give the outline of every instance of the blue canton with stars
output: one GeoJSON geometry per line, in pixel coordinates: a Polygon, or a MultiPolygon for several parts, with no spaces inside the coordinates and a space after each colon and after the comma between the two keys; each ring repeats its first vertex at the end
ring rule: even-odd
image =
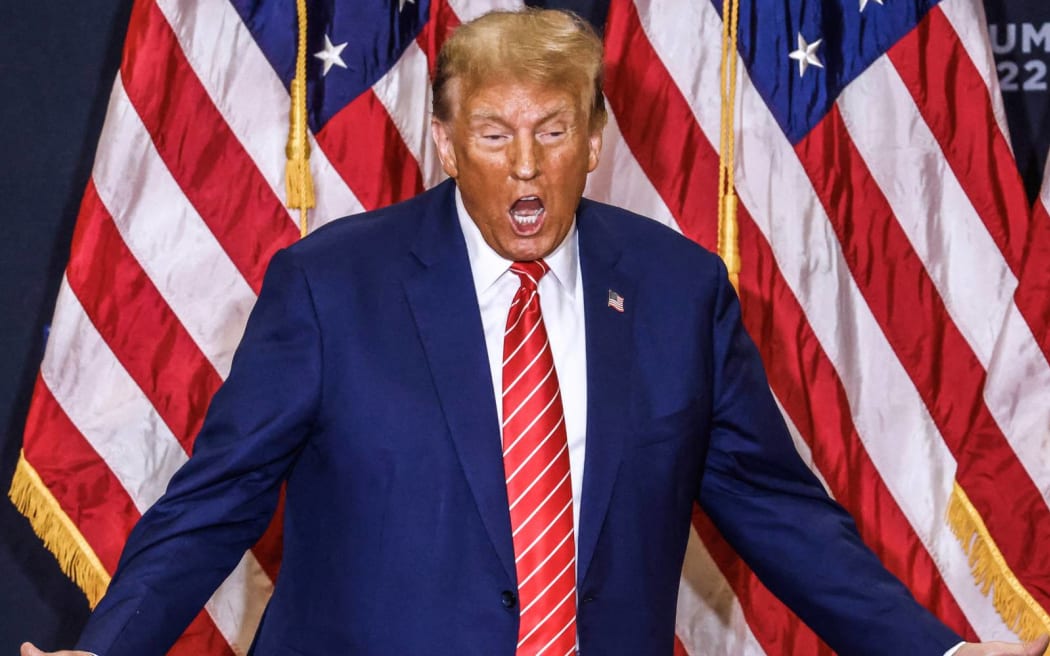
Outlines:
{"type": "MultiPolygon", "coordinates": [[[[824,118],[843,89],[862,73],[920,21],[938,1],[932,0],[861,0],[740,0],[739,50],[753,83],[792,144],[796,144],[824,118]],[[807,62],[800,76],[801,53],[794,58],[790,54],[800,51],[800,35],[822,67],[807,62]]],[[[712,0],[721,12],[722,0],[712,0]]]]}
{"type": "MultiPolygon", "coordinates": [[[[423,28],[429,14],[430,0],[309,0],[307,13],[308,19],[307,66],[309,121],[312,130],[317,133],[343,107],[368,89],[387,73],[423,28]],[[326,50],[326,35],[334,46],[346,45],[338,54],[346,68],[336,67],[324,74],[326,63],[314,55],[326,50]]],[[[287,89],[295,74],[297,27],[296,4],[293,0],[230,0],[287,89]]]]}
{"type": "MultiPolygon", "coordinates": [[[[823,119],[842,90],[914,27],[939,0],[740,0],[739,50],[753,82],[791,143],[796,144],[823,119]]],[[[429,15],[430,0],[310,0],[308,11],[308,100],[311,130],[319,131],[340,109],[378,81],[392,67],[423,28],[429,15]],[[328,52],[327,62],[316,54],[328,52]],[[345,67],[333,60],[336,55],[345,67]]],[[[286,87],[294,76],[296,28],[295,3],[290,0],[231,0],[286,87]]],[[[571,9],[591,20],[601,32],[610,0],[531,0],[527,4],[571,9]]],[[[720,12],[724,0],[711,0],[720,12]]]]}

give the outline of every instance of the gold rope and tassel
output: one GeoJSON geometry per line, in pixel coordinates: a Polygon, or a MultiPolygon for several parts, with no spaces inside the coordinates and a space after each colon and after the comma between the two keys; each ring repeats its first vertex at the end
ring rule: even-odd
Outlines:
{"type": "Polygon", "coordinates": [[[739,291],[739,275],[741,268],[737,214],[737,197],[735,193],[735,131],[734,127],[736,94],[739,0],[724,0],[723,5],[722,58],[720,67],[721,101],[718,197],[718,252],[727,268],[731,285],[739,291]]]}
{"type": "Polygon", "coordinates": [[[34,531],[56,558],[62,570],[85,594],[92,609],[98,604],[108,587],[111,577],[76,526],[65,512],[22,452],[17,463],[9,493],[9,497],[15,506],[29,521],[34,531]]]}
{"type": "Polygon", "coordinates": [[[973,577],[985,596],[992,594],[993,605],[1008,628],[1024,641],[1031,640],[1043,634],[1050,633],[1050,616],[1018,581],[989,533],[983,520],[960,485],[956,482],[948,505],[947,522],[968,556],[973,577]]]}
{"type": "Polygon", "coordinates": [[[308,230],[307,217],[307,210],[316,206],[313,182],[309,167],[310,146],[308,136],[306,90],[306,68],[307,28],[306,0],[297,0],[298,36],[296,67],[296,74],[291,84],[290,126],[286,152],[287,159],[285,176],[287,197],[286,202],[288,207],[300,210],[300,236],[305,236],[308,230]]]}

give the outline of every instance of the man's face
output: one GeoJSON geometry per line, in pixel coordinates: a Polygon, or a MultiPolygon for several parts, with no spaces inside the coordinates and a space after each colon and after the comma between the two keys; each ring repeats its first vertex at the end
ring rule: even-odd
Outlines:
{"type": "Polygon", "coordinates": [[[589,117],[577,91],[525,82],[504,81],[481,84],[464,92],[458,81],[452,91],[453,116],[447,123],[434,119],[432,130],[444,171],[457,182],[465,206],[489,246],[506,259],[521,261],[539,259],[551,253],[568,234],[589,173],[597,166],[602,143],[600,130],[591,131],[589,117]]]}

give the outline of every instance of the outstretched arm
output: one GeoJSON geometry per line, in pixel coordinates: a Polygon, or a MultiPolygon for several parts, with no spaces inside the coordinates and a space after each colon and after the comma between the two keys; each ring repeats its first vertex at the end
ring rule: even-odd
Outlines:
{"type": "MultiPolygon", "coordinates": [[[[850,515],[830,497],[799,457],[772,396],[756,349],[741,325],[738,300],[721,271],[713,283],[719,290],[714,306],[714,400],[712,437],[699,500],[722,534],[770,590],[780,598],[839,653],[877,656],[885,654],[943,655],[963,640],[916,602],[904,585],[888,572],[862,540],[850,515]]],[[[961,645],[952,656],[1041,655],[1046,641],[1037,641],[1024,646],[999,643],[961,645]]]]}
{"type": "Polygon", "coordinates": [[[280,252],[273,259],[228,377],[213,399],[191,457],[172,478],[164,495],[147,511],[131,533],[107,593],[90,618],[76,647],[107,656],[129,656],[166,651],[200,610],[208,598],[267,527],[278,502],[280,488],[308,436],[318,404],[321,377],[320,339],[308,282],[290,252],[280,252]]]}

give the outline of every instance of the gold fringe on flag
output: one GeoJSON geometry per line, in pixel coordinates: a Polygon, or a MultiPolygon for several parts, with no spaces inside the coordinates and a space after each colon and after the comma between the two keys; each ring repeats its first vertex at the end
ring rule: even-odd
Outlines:
{"type": "Polygon", "coordinates": [[[316,206],[313,182],[309,167],[310,146],[308,136],[306,90],[306,65],[307,27],[306,0],[297,0],[298,36],[296,66],[296,74],[291,84],[290,126],[286,152],[287,161],[285,175],[287,200],[287,207],[298,209],[300,213],[300,237],[307,235],[307,210],[316,206]]]}
{"type": "Polygon", "coordinates": [[[994,606],[1008,628],[1025,642],[1044,634],[1050,633],[1050,616],[1018,581],[989,533],[983,520],[960,485],[956,482],[948,505],[947,521],[968,556],[974,579],[986,597],[991,592],[994,606]]]}
{"type": "Polygon", "coordinates": [[[737,197],[735,193],[735,105],[736,95],[739,0],[724,0],[723,5],[723,22],[720,79],[721,113],[720,118],[718,228],[718,252],[727,268],[731,285],[739,291],[739,273],[741,269],[737,215],[737,197]]]}
{"type": "Polygon", "coordinates": [[[22,452],[17,464],[9,493],[9,497],[19,511],[26,516],[34,530],[58,561],[62,570],[85,594],[92,609],[98,604],[108,587],[111,577],[81,533],[62,508],[22,452]]]}

